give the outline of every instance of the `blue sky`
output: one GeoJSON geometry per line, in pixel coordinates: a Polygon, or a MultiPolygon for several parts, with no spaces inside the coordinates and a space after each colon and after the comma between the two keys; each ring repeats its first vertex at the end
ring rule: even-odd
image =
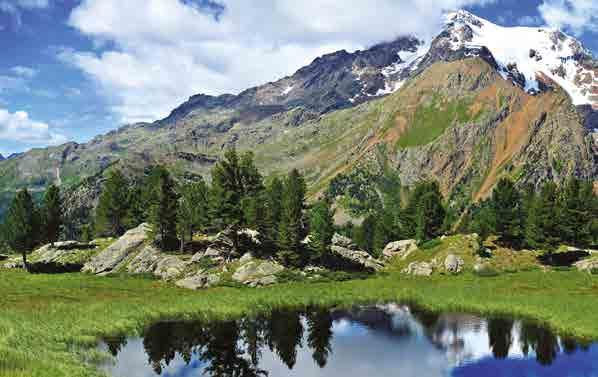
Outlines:
{"type": "Polygon", "coordinates": [[[598,0],[425,0],[382,0],[351,2],[344,0],[316,1],[270,0],[0,0],[0,137],[0,153],[7,154],[71,140],[82,142],[127,123],[154,120],[167,115],[170,110],[193,94],[234,92],[290,74],[319,55],[342,48],[353,50],[403,34],[433,35],[437,31],[444,11],[463,7],[494,22],[504,25],[552,26],[561,28],[577,37],[596,54],[598,50],[598,0]]]}

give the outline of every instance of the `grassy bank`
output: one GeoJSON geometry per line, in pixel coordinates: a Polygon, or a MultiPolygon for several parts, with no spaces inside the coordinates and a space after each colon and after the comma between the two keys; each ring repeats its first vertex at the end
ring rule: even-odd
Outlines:
{"type": "Polygon", "coordinates": [[[598,305],[598,278],[575,272],[547,272],[533,271],[482,278],[467,274],[457,277],[437,276],[425,279],[403,277],[396,274],[365,280],[314,284],[292,283],[261,289],[217,288],[196,292],[174,288],[161,282],[137,278],[103,278],[77,274],[53,275],[29,275],[22,272],[0,270],[0,376],[95,376],[101,374],[81,360],[92,362],[99,356],[93,349],[99,336],[110,334],[135,334],[151,321],[166,318],[223,318],[284,305],[302,306],[308,304],[334,305],[385,300],[414,301],[430,309],[445,310],[463,310],[484,313],[507,313],[539,319],[562,331],[580,336],[598,338],[598,322],[594,314],[598,305]]]}

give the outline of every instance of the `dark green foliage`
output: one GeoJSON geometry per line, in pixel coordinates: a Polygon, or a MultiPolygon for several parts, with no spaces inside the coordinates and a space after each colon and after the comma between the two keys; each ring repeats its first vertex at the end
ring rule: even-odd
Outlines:
{"type": "Polygon", "coordinates": [[[492,194],[490,205],[494,219],[495,229],[502,242],[509,246],[518,247],[521,245],[523,238],[523,214],[520,194],[510,179],[504,178],[499,180],[492,194]]]}
{"type": "Polygon", "coordinates": [[[60,229],[62,224],[63,218],[60,194],[60,191],[58,187],[54,185],[50,185],[45,192],[41,211],[43,232],[45,237],[44,241],[52,244],[57,241],[60,234],[60,229]]]}
{"type": "Polygon", "coordinates": [[[390,211],[384,210],[377,214],[376,218],[377,217],[374,229],[373,246],[372,253],[375,257],[381,255],[383,250],[387,244],[393,240],[395,233],[395,218],[390,211]]]}
{"type": "Polygon", "coordinates": [[[155,168],[155,173],[158,178],[156,187],[153,188],[154,192],[152,196],[152,200],[149,204],[149,222],[151,226],[152,235],[157,244],[164,250],[171,250],[175,248],[177,243],[177,215],[178,199],[177,194],[174,189],[175,184],[167,170],[162,167],[155,168]]]}
{"type": "Polygon", "coordinates": [[[183,251],[186,240],[192,240],[194,232],[204,228],[208,222],[208,190],[207,186],[203,180],[185,184],[179,188],[179,200],[177,212],[177,231],[181,242],[180,246],[183,251]]]}
{"type": "Polygon", "coordinates": [[[123,234],[126,229],[125,222],[128,209],[127,199],[129,194],[128,190],[129,184],[123,174],[118,170],[112,170],[109,174],[102,191],[95,213],[95,218],[94,222],[95,228],[95,234],[98,236],[119,236],[123,234]]]}
{"type": "Polygon", "coordinates": [[[598,243],[598,196],[595,195],[592,182],[588,181],[581,181],[575,178],[571,178],[565,187],[561,196],[562,199],[560,219],[560,234],[566,242],[576,245],[590,245],[598,243]]]}
{"type": "Polygon", "coordinates": [[[320,200],[314,204],[310,210],[309,215],[310,241],[309,245],[311,250],[310,259],[312,263],[318,264],[322,261],[322,257],[326,254],[330,246],[334,232],[333,212],[330,206],[330,203],[325,200],[320,200]]]}
{"type": "Polygon", "coordinates": [[[35,247],[38,238],[39,224],[39,215],[31,196],[25,188],[17,193],[8,210],[4,226],[4,236],[7,243],[11,249],[22,254],[24,265],[27,269],[26,255],[35,247]]]}
{"type": "Polygon", "coordinates": [[[283,189],[281,218],[279,226],[278,243],[278,258],[286,265],[298,267],[304,263],[304,259],[301,241],[305,235],[303,221],[303,211],[305,204],[306,185],[303,177],[295,168],[289,174],[284,183],[283,189]]]}
{"type": "Polygon", "coordinates": [[[372,253],[374,249],[374,245],[375,229],[377,221],[375,215],[371,214],[371,215],[366,216],[364,220],[360,226],[356,226],[353,231],[353,238],[354,242],[358,245],[360,249],[367,251],[368,253],[372,253]]]}
{"type": "Polygon", "coordinates": [[[147,221],[147,202],[144,202],[144,189],[141,187],[144,187],[146,191],[150,192],[150,185],[146,185],[142,183],[142,185],[136,185],[130,188],[129,191],[127,201],[128,206],[127,213],[125,219],[125,227],[129,229],[133,228],[146,221],[147,221]]]}
{"type": "Polygon", "coordinates": [[[440,192],[438,184],[434,182],[434,183],[425,184],[427,190],[419,199],[419,201],[416,206],[416,238],[420,240],[426,240],[434,238],[440,235],[444,222],[446,212],[442,203],[442,196],[440,192]]]}

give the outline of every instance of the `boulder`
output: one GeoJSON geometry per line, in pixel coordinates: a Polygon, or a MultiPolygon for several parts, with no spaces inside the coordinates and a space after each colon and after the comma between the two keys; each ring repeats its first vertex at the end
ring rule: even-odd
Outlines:
{"type": "Polygon", "coordinates": [[[433,265],[427,262],[412,262],[402,272],[403,273],[416,276],[431,276],[433,272],[433,265]]]}
{"type": "Polygon", "coordinates": [[[463,267],[464,263],[463,259],[459,257],[454,254],[449,254],[445,259],[444,263],[445,271],[451,273],[456,274],[461,272],[463,267]]]}
{"type": "Polygon", "coordinates": [[[363,270],[372,271],[378,271],[384,267],[383,263],[366,252],[361,250],[356,250],[336,245],[332,245],[330,249],[332,256],[343,261],[347,264],[352,267],[356,267],[363,270]]]}
{"type": "Polygon", "coordinates": [[[337,233],[335,233],[332,238],[332,245],[350,249],[354,249],[357,247],[356,246],[353,241],[349,238],[344,236],[337,233]]]}
{"type": "Polygon", "coordinates": [[[234,248],[234,243],[232,237],[234,234],[231,228],[228,228],[218,233],[213,241],[203,254],[202,257],[208,257],[217,261],[222,262],[226,260],[231,259],[238,256],[237,252],[234,248]]]}
{"type": "Polygon", "coordinates": [[[154,271],[154,275],[164,280],[172,280],[181,275],[182,275],[187,265],[184,261],[182,261],[179,257],[171,255],[166,255],[161,258],[157,263],[154,271]]]}
{"type": "Polygon", "coordinates": [[[248,252],[244,254],[243,255],[239,260],[240,263],[243,264],[244,264],[254,259],[253,255],[250,253],[248,252]]]}
{"type": "Polygon", "coordinates": [[[160,251],[152,245],[148,245],[143,248],[141,252],[133,258],[127,267],[127,272],[132,274],[153,273],[158,263],[162,256],[160,251]]]}
{"type": "Polygon", "coordinates": [[[575,263],[574,266],[580,271],[584,272],[593,273],[593,271],[598,271],[598,258],[592,258],[588,259],[585,259],[575,263]]]}
{"type": "Polygon", "coordinates": [[[82,271],[97,274],[105,274],[114,272],[121,263],[143,243],[147,240],[149,227],[148,225],[144,223],[135,228],[128,231],[115,242],[99,254],[94,257],[84,266],[82,271]]]}
{"type": "MultiPolygon", "coordinates": [[[[283,271],[284,267],[276,262],[272,261],[267,261],[253,260],[238,267],[232,276],[232,279],[238,282],[250,285],[255,284],[265,277],[272,276],[283,271]]],[[[268,281],[273,279],[269,279],[268,281]]]]}
{"type": "MultiPolygon", "coordinates": [[[[84,243],[76,241],[63,241],[52,244],[48,244],[41,247],[32,252],[28,257],[29,272],[38,273],[52,273],[77,272],[81,270],[84,264],[92,258],[95,253],[96,245],[88,243],[84,243]]],[[[18,257],[5,263],[4,267],[9,268],[23,268],[22,258],[18,257]]]]}
{"type": "Polygon", "coordinates": [[[202,271],[201,271],[193,275],[177,281],[175,285],[181,288],[191,289],[194,290],[211,287],[216,285],[220,282],[221,278],[218,274],[214,273],[208,274],[202,271]]]}
{"type": "Polygon", "coordinates": [[[273,275],[269,275],[249,282],[248,285],[251,287],[260,287],[269,285],[276,284],[278,281],[277,277],[273,275]]]}
{"type": "Polygon", "coordinates": [[[407,258],[411,253],[418,249],[417,242],[418,241],[410,239],[392,242],[387,244],[383,251],[384,258],[389,258],[398,257],[403,260],[407,258]]]}

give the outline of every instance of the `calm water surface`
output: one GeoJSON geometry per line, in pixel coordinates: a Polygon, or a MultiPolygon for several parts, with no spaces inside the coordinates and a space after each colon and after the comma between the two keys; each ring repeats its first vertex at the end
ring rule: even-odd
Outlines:
{"type": "Polygon", "coordinates": [[[166,377],[213,376],[248,377],[257,376],[345,377],[370,376],[433,377],[437,376],[532,377],[540,376],[557,377],[598,377],[598,345],[580,342],[570,338],[560,337],[535,324],[504,318],[486,318],[456,313],[435,314],[399,305],[391,304],[344,310],[277,311],[267,316],[223,322],[204,323],[196,322],[159,322],[147,329],[143,338],[122,338],[108,339],[101,345],[115,356],[114,362],[106,366],[106,370],[114,377],[166,377]]]}

